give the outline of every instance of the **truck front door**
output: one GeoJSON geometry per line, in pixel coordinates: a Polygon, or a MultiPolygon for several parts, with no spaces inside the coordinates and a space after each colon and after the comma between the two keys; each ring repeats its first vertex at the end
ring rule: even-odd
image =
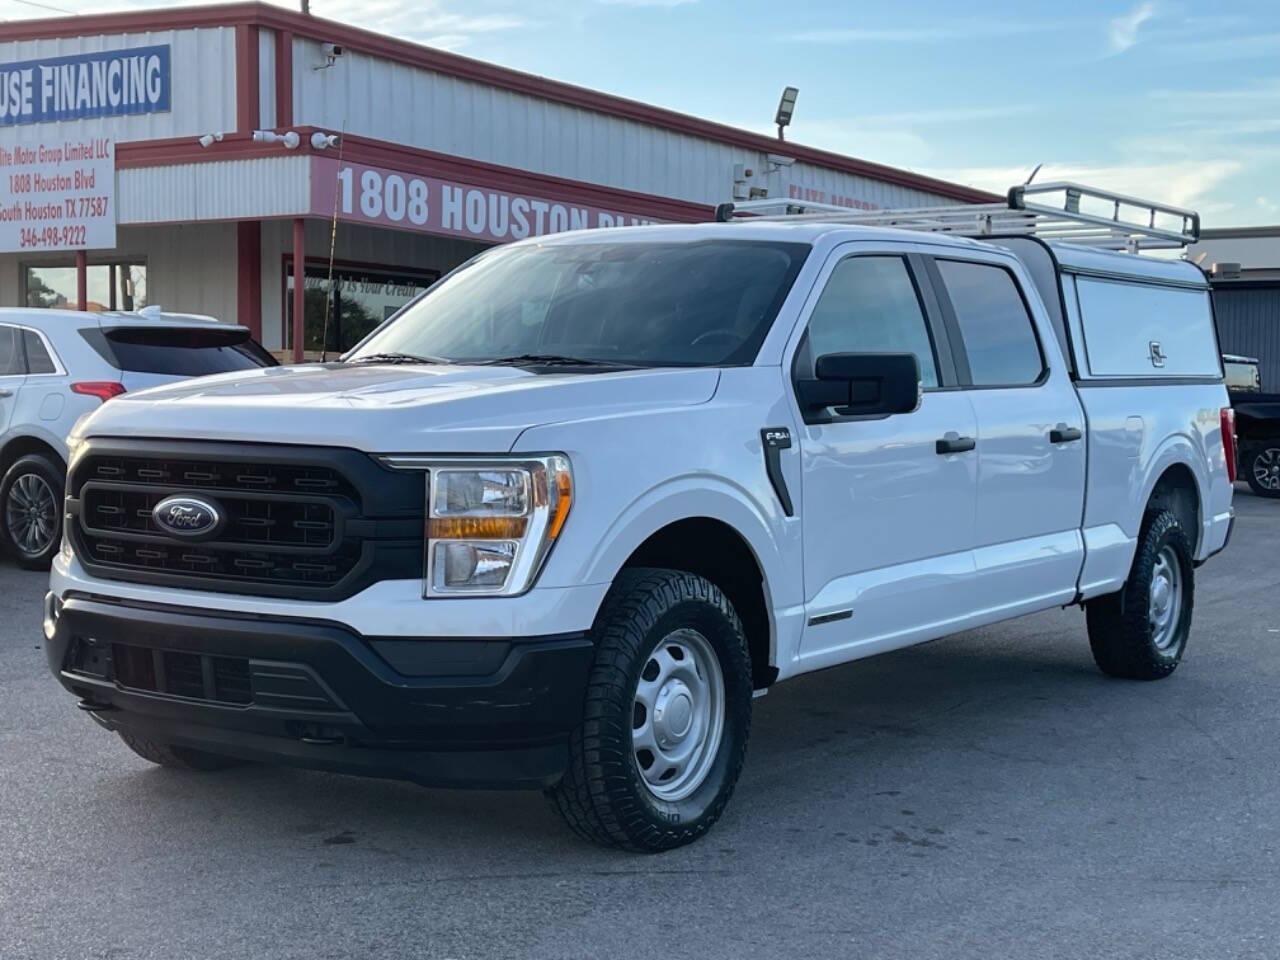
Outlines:
{"type": "Polygon", "coordinates": [[[965,583],[971,578],[976,473],[976,419],[968,394],[957,389],[940,316],[921,272],[923,262],[912,245],[893,247],[852,243],[835,250],[806,307],[809,312],[783,370],[792,380],[813,378],[816,358],[832,353],[911,352],[919,361],[923,392],[918,410],[876,419],[842,415],[840,409],[802,410],[798,444],[802,465],[802,519],[806,620],[800,655],[806,670],[903,645],[947,630],[945,625],[966,609],[965,583]]]}

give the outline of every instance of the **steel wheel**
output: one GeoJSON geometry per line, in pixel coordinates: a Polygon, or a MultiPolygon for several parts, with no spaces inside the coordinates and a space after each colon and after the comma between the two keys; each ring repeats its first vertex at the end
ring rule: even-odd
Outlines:
{"type": "Polygon", "coordinates": [[[9,490],[5,505],[6,524],[13,542],[17,549],[28,556],[39,556],[51,546],[57,531],[58,507],[57,498],[45,479],[35,473],[25,473],[17,478],[9,490]]]}
{"type": "Polygon", "coordinates": [[[688,797],[703,783],[717,756],[725,725],[725,688],[720,664],[712,645],[700,632],[687,628],[672,632],[659,642],[641,672],[633,703],[632,740],[636,763],[646,788],[657,799],[672,802],[688,797]]]}
{"type": "Polygon", "coordinates": [[[1253,459],[1251,465],[1253,477],[1259,487],[1269,491],[1280,492],[1280,448],[1270,447],[1259,451],[1253,459]]]}
{"type": "Polygon", "coordinates": [[[1148,617],[1151,628],[1152,643],[1162,652],[1169,650],[1177,641],[1177,630],[1181,607],[1182,578],[1178,557],[1171,546],[1166,545],[1157,556],[1152,573],[1148,617]]]}

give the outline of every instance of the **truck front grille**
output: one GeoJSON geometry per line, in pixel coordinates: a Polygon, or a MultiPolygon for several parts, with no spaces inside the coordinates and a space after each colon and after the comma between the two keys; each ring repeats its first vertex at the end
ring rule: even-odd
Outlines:
{"type": "Polygon", "coordinates": [[[175,444],[170,447],[153,441],[91,441],[72,468],[68,492],[69,533],[80,560],[92,572],[109,578],[210,590],[303,598],[339,599],[379,579],[420,577],[422,552],[423,476],[388,471],[365,454],[345,449],[227,444],[175,444]],[[158,503],[173,495],[197,497],[215,506],[222,519],[213,536],[190,539],[177,536],[157,525],[151,513],[158,503]]]}

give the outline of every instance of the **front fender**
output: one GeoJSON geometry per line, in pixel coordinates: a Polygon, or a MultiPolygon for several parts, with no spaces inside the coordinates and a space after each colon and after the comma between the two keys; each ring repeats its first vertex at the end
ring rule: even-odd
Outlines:
{"type": "MultiPolygon", "coordinates": [[[[647,491],[627,506],[602,533],[595,549],[584,559],[584,582],[611,581],[639,546],[660,529],[681,520],[704,517],[721,521],[735,530],[744,539],[761,569],[767,594],[785,581],[783,557],[779,549],[774,525],[780,518],[770,516],[748,492],[723,480],[700,475],[673,478],[647,491]]],[[[778,602],[797,602],[798,597],[775,597],[778,602]]]]}

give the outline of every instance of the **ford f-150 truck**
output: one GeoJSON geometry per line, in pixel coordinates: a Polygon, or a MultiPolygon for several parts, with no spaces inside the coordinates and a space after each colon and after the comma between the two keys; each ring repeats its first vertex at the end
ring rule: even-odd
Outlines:
{"type": "Polygon", "coordinates": [[[753,697],[796,675],[1049,608],[1080,605],[1095,662],[1111,676],[1150,681],[1173,673],[1189,640],[1196,566],[1226,546],[1232,522],[1233,433],[1206,281],[1196,266],[1023,235],[975,238],[851,225],[834,215],[569,233],[489,250],[446,277],[338,362],[219,375],[110,399],[74,431],[66,495],[66,540],[54,563],[44,622],[49,667],[95,721],[154,763],[204,771],[248,759],[455,786],[541,788],[584,838],[633,850],[663,850],[701,837],[721,815],[744,765],[753,697]]]}

